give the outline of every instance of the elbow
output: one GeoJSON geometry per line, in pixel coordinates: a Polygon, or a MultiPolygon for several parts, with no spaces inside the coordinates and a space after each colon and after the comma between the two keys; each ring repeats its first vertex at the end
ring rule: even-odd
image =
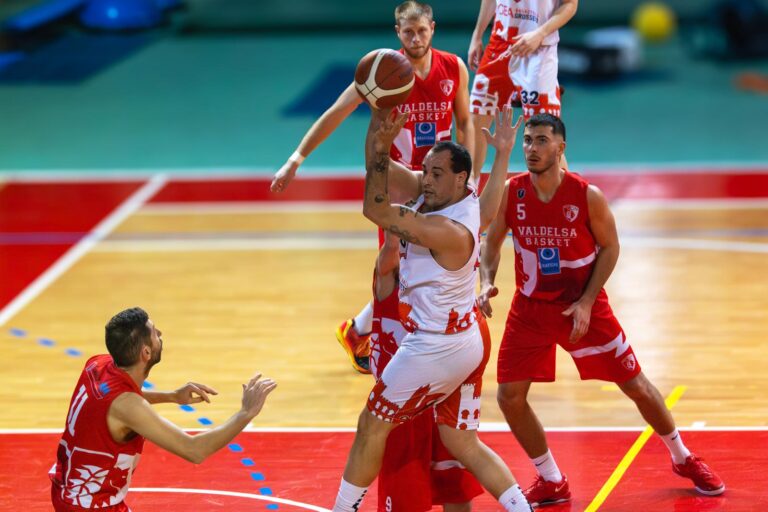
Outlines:
{"type": "Polygon", "coordinates": [[[364,202],[363,209],[363,214],[365,218],[378,225],[381,225],[382,221],[382,209],[374,205],[364,202]]]}
{"type": "Polygon", "coordinates": [[[196,450],[192,450],[184,455],[184,459],[196,465],[201,464],[207,457],[207,455],[196,450]]]}

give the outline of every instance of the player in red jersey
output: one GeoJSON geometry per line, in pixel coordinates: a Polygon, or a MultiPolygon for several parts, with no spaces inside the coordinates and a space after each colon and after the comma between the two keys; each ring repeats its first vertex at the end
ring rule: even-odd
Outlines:
{"type": "MultiPolygon", "coordinates": [[[[392,146],[390,154],[393,159],[411,170],[420,170],[424,157],[436,142],[450,140],[452,127],[455,123],[456,140],[472,152],[475,136],[469,113],[469,76],[465,64],[455,55],[432,48],[435,23],[430,5],[408,0],[395,9],[395,30],[402,47],[400,51],[408,58],[414,69],[415,81],[409,100],[397,107],[400,112],[409,112],[408,122],[392,146]]],[[[275,175],[271,187],[272,192],[282,192],[287,188],[305,158],[337,128],[363,101],[352,82],[328,110],[317,120],[306,134],[294,153],[275,175]]],[[[368,335],[371,330],[372,304],[368,303],[355,318],[346,320],[336,329],[336,337],[347,353],[354,368],[361,373],[368,373],[368,335]]]]}
{"type": "Polygon", "coordinates": [[[726,489],[721,479],[685,447],[670,412],[656,387],[644,375],[619,323],[613,314],[603,287],[613,270],[619,255],[619,243],[613,215],[602,192],[582,178],[560,169],[559,160],[565,148],[565,128],[560,118],[547,114],[538,114],[526,123],[523,146],[528,172],[508,179],[503,201],[482,248],[480,305],[486,315],[492,315],[489,299],[499,293],[494,283],[500,259],[500,250],[508,231],[512,232],[515,251],[516,292],[509,313],[498,359],[498,402],[513,433],[536,467],[540,475],[524,493],[531,504],[545,505],[570,500],[568,480],[560,471],[547,446],[544,429],[527,401],[527,395],[532,382],[548,382],[555,380],[555,349],[558,344],[572,356],[582,379],[596,379],[614,382],[636,405],[642,416],[660,436],[671,453],[673,472],[692,480],[700,494],[719,495],[726,489]]]}
{"type": "Polygon", "coordinates": [[[558,32],[576,13],[578,0],[482,0],[480,9],[468,52],[468,62],[470,69],[476,72],[471,92],[470,106],[471,116],[475,129],[475,151],[472,156],[475,162],[484,162],[487,148],[480,134],[481,128],[490,126],[494,114],[505,104],[521,105],[526,119],[537,113],[549,113],[560,116],[560,88],[557,77],[558,62],[557,57],[558,32]],[[483,35],[493,18],[493,26],[488,45],[483,52],[483,35]]]}
{"type": "Polygon", "coordinates": [[[64,431],[58,446],[57,459],[49,474],[52,481],[51,498],[54,510],[58,512],[77,512],[93,509],[115,512],[130,512],[124,500],[146,439],[192,463],[199,463],[231,441],[260,411],[268,395],[276,386],[275,382],[257,375],[244,385],[241,409],[224,424],[193,437],[161,417],[150,407],[150,403],[166,403],[191,404],[203,401],[210,402],[209,394],[216,395],[216,391],[204,385],[191,382],[173,392],[142,391],[141,387],[154,365],[160,362],[163,344],[160,332],[141,308],[131,308],[115,315],[106,326],[106,344],[109,354],[93,356],[87,361],[73,393],[64,431]]]}

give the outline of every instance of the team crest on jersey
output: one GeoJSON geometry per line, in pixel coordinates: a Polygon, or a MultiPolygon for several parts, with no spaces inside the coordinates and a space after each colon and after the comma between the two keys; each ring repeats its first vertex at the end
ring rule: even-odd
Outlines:
{"type": "Polygon", "coordinates": [[[636,365],[636,360],[633,354],[628,354],[621,362],[622,364],[627,370],[632,371],[635,369],[636,365]]]}
{"type": "Polygon", "coordinates": [[[574,222],[578,216],[579,212],[579,208],[574,205],[563,205],[563,212],[566,219],[570,222],[574,222]]]}
{"type": "Polygon", "coordinates": [[[445,79],[440,81],[440,87],[442,91],[446,96],[450,96],[450,95],[453,90],[454,86],[454,81],[451,79],[445,79]]]}
{"type": "Polygon", "coordinates": [[[517,195],[518,199],[523,199],[525,195],[525,189],[521,188],[517,190],[517,195]]]}

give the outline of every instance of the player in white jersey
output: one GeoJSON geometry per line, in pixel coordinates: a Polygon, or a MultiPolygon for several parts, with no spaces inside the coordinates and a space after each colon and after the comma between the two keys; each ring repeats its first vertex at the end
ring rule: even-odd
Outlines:
{"type": "Polygon", "coordinates": [[[408,117],[401,114],[392,122],[389,111],[374,111],[366,143],[366,183],[363,214],[383,229],[398,236],[404,244],[400,265],[400,316],[404,326],[409,332],[369,396],[366,408],[360,415],[356,435],[333,510],[337,512],[355,511],[379,470],[387,437],[393,428],[432,406],[443,442],[448,449],[508,511],[529,511],[530,507],[510,471],[499,457],[477,438],[482,373],[489,354],[478,329],[475,289],[480,233],[498,209],[509,158],[520,119],[513,128],[511,110],[506,109],[502,118],[498,118],[495,136],[486,130],[486,140],[497,149],[492,174],[481,201],[470,185],[471,159],[466,149],[452,142],[440,142],[426,155],[423,176],[411,172],[390,160],[387,152],[408,117]],[[392,189],[417,200],[409,206],[392,205],[388,190],[391,175],[392,189]]]}
{"type": "MultiPolygon", "coordinates": [[[[483,137],[479,135],[482,128],[490,126],[494,115],[500,107],[508,103],[521,105],[526,119],[538,113],[549,113],[559,117],[561,113],[559,84],[557,78],[558,61],[557,56],[558,32],[576,13],[579,0],[482,0],[475,29],[472,35],[468,57],[469,68],[476,72],[470,96],[470,111],[475,130],[475,149],[472,160],[478,163],[484,162],[487,148],[483,137]],[[483,36],[492,19],[495,19],[487,48],[483,49],[483,36]]],[[[564,156],[561,165],[565,165],[564,156]]]]}

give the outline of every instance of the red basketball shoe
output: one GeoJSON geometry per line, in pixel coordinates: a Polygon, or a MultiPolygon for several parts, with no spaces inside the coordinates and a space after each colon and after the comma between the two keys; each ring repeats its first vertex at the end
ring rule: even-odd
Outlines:
{"type": "Polygon", "coordinates": [[[369,336],[360,336],[354,328],[354,319],[349,319],[341,324],[336,330],[336,338],[349,357],[354,369],[360,373],[365,374],[371,374],[370,365],[370,347],[369,336]]]}
{"type": "Polygon", "coordinates": [[[531,486],[522,492],[532,507],[537,507],[556,504],[568,501],[571,499],[567,477],[564,473],[560,482],[547,481],[540,474],[536,479],[531,486]]]}
{"type": "Polygon", "coordinates": [[[695,485],[695,489],[700,493],[709,496],[714,496],[722,494],[725,490],[725,486],[723,482],[708,466],[704,461],[691,453],[686,459],[684,464],[672,464],[673,471],[680,476],[691,479],[695,485]]]}

